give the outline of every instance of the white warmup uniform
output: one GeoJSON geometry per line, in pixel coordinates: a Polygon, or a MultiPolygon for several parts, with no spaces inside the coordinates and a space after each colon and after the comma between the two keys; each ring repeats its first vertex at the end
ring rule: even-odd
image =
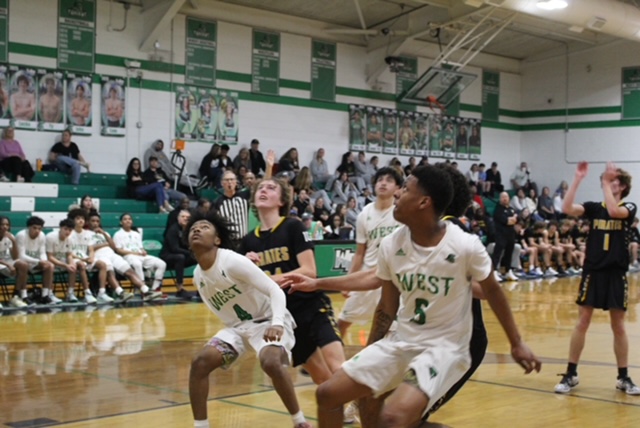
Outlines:
{"type": "Polygon", "coordinates": [[[212,312],[216,314],[226,327],[217,332],[212,340],[216,338],[232,346],[239,356],[245,353],[248,345],[259,354],[262,348],[273,345],[283,347],[291,360],[291,350],[295,343],[294,333],[295,323],[292,316],[286,308],[286,297],[278,285],[274,282],[258,267],[247,258],[230,250],[218,249],[215,264],[206,271],[197,266],[194,272],[194,282],[202,299],[212,312]],[[285,332],[279,341],[267,342],[263,339],[265,331],[272,326],[282,326],[285,332]]]}
{"type": "MultiPolygon", "coordinates": [[[[107,239],[103,234],[94,232],[92,245],[95,247],[105,244],[107,245],[94,251],[96,261],[100,260],[107,266],[107,270],[111,271],[115,270],[118,274],[123,274],[128,271],[131,267],[128,262],[124,260],[124,258],[115,253],[115,252],[108,244],[107,239]]],[[[106,234],[110,237],[107,232],[103,232],[106,234]]]]}
{"type": "MultiPolygon", "coordinates": [[[[146,269],[154,271],[154,280],[161,285],[166,268],[166,263],[157,257],[152,256],[126,255],[122,257],[135,271],[139,278],[145,279],[144,270],[146,269]]],[[[140,252],[144,249],[141,235],[138,231],[131,230],[127,232],[120,228],[115,234],[113,238],[116,248],[134,252],[140,252]]]]}
{"type": "MultiPolygon", "coordinates": [[[[72,250],[74,257],[81,259],[89,257],[89,249],[93,244],[94,239],[93,237],[94,233],[88,230],[84,230],[79,233],[73,230],[69,238],[71,244],[72,250]]],[[[96,259],[94,256],[94,262],[90,265],[86,265],[86,269],[89,271],[94,269],[96,259]]]]}
{"type": "MultiPolygon", "coordinates": [[[[374,208],[375,203],[367,204],[357,218],[356,225],[356,244],[366,244],[366,251],[364,257],[362,271],[373,269],[378,265],[378,249],[383,238],[391,234],[399,225],[393,216],[394,205],[383,211],[374,208]]],[[[345,303],[339,319],[350,323],[365,323],[370,321],[381,296],[381,288],[359,292],[351,292],[345,303]]]]}
{"type": "Polygon", "coordinates": [[[461,378],[470,366],[469,344],[472,332],[472,292],[470,278],[481,282],[491,274],[491,260],[477,236],[466,233],[455,225],[447,223],[445,234],[437,246],[428,248],[420,247],[412,242],[409,229],[401,225],[393,234],[382,241],[379,251],[377,276],[382,280],[391,281],[400,293],[400,303],[397,315],[397,331],[369,346],[343,364],[342,368],[354,381],[367,386],[378,396],[397,387],[411,368],[415,373],[419,387],[429,398],[429,405],[425,412],[461,378]]]}
{"type": "Polygon", "coordinates": [[[28,228],[17,233],[16,236],[16,241],[18,246],[19,258],[28,263],[30,272],[34,270],[40,261],[47,261],[47,257],[45,249],[46,243],[45,245],[46,240],[44,232],[40,232],[36,239],[32,239],[29,237],[28,228]]]}
{"type": "MultiPolygon", "coordinates": [[[[69,237],[62,241],[59,238],[59,230],[55,230],[46,235],[46,253],[52,253],[53,257],[64,263],[68,263],[68,254],[72,252],[72,246],[69,237]]],[[[55,266],[55,270],[61,271],[61,267],[55,266]]]]}
{"type": "MultiPolygon", "coordinates": [[[[13,245],[12,241],[8,237],[4,236],[0,241],[0,260],[8,265],[13,266],[15,262],[12,257],[11,252],[13,245]]],[[[9,276],[9,271],[8,267],[4,265],[0,265],[0,274],[5,276],[9,276]]]]}

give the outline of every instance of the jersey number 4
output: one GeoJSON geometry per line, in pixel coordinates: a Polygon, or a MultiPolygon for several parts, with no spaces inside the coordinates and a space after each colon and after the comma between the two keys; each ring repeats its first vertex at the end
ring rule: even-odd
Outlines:
{"type": "Polygon", "coordinates": [[[429,300],[418,298],[415,301],[415,305],[414,316],[411,321],[423,326],[426,322],[426,315],[425,311],[429,304],[429,300]]]}
{"type": "Polygon", "coordinates": [[[241,321],[245,321],[254,319],[253,318],[253,317],[240,306],[236,304],[231,308],[233,308],[236,314],[241,321]]]}

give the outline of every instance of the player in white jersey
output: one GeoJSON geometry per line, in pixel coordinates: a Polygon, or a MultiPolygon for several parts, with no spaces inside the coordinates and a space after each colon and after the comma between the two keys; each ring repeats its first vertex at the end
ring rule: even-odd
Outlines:
{"type": "MultiPolygon", "coordinates": [[[[365,206],[357,218],[356,225],[356,251],[352,261],[349,273],[354,273],[363,270],[375,269],[377,265],[378,249],[382,238],[391,234],[399,225],[393,215],[394,196],[402,185],[403,179],[394,168],[385,167],[378,170],[375,175],[373,180],[375,192],[377,197],[376,201],[365,206]]],[[[371,320],[376,306],[380,298],[381,288],[372,290],[356,292],[350,292],[338,320],[338,327],[343,338],[346,336],[347,330],[353,322],[365,323],[371,320]]]]}
{"type": "Polygon", "coordinates": [[[413,426],[464,374],[470,366],[469,344],[472,328],[471,303],[472,293],[469,278],[478,281],[486,298],[506,333],[511,344],[513,358],[528,372],[540,369],[541,363],[521,339],[506,299],[492,273],[490,258],[478,238],[464,232],[457,226],[438,220],[452,199],[453,188],[450,177],[440,168],[428,165],[415,168],[404,184],[394,210],[394,217],[404,225],[382,241],[379,251],[378,268],[375,274],[366,271],[342,277],[318,280],[301,279],[300,275],[287,275],[294,282],[311,282],[325,289],[371,289],[382,286],[382,296],[377,306],[369,339],[369,346],[345,363],[340,371],[318,388],[317,395],[320,428],[342,427],[342,405],[350,400],[372,396],[379,397],[387,391],[394,390],[386,400],[378,419],[381,426],[413,426]],[[398,331],[384,338],[397,315],[398,331]]]}
{"type": "Polygon", "coordinates": [[[18,249],[16,239],[10,231],[11,226],[9,218],[0,215],[0,275],[7,277],[16,277],[14,289],[14,295],[9,303],[11,307],[20,308],[26,307],[32,302],[28,302],[26,286],[28,275],[28,264],[24,261],[18,259],[18,249]]]}
{"type": "Polygon", "coordinates": [[[74,221],[67,218],[59,222],[59,229],[51,232],[46,235],[46,251],[48,260],[54,265],[56,270],[67,272],[69,283],[67,293],[66,301],[72,303],[79,302],[74,293],[77,277],[80,276],[80,281],[84,289],[85,294],[84,301],[88,304],[96,304],[96,299],[92,294],[89,285],[85,264],[73,256],[72,245],[70,238],[74,228],[74,221]]]}
{"type": "Polygon", "coordinates": [[[27,221],[27,229],[20,231],[16,236],[19,258],[28,264],[30,272],[42,274],[43,286],[41,292],[40,304],[57,304],[63,302],[53,294],[53,279],[54,265],[47,260],[45,235],[42,231],[44,224],[44,220],[36,216],[32,216],[27,221]]]}
{"type": "MultiPolygon", "coordinates": [[[[96,260],[102,260],[107,266],[107,280],[109,284],[114,290],[116,299],[121,302],[125,302],[132,298],[133,294],[123,290],[116,277],[115,272],[125,276],[136,287],[140,289],[144,286],[143,280],[139,278],[130,265],[119,255],[115,253],[116,246],[109,234],[101,228],[101,216],[96,212],[89,213],[89,224],[90,230],[94,233],[93,238],[93,243],[96,260]]],[[[106,290],[100,288],[97,298],[99,302],[110,302],[114,300],[106,294],[106,290]]]]}
{"type": "Polygon", "coordinates": [[[166,263],[157,257],[148,255],[143,246],[141,234],[137,230],[133,228],[133,221],[132,216],[128,213],[124,213],[120,218],[121,229],[116,232],[113,238],[116,248],[116,252],[122,256],[131,266],[139,278],[144,279],[144,269],[152,270],[154,273],[154,279],[151,291],[145,284],[140,289],[144,300],[154,300],[162,297],[160,290],[166,268],[166,263]]]}
{"type": "Polygon", "coordinates": [[[196,427],[209,427],[207,416],[207,400],[209,389],[209,374],[217,368],[227,368],[250,347],[257,352],[262,369],[272,379],[274,387],[292,417],[295,428],[310,428],[298,404],[293,384],[285,365],[290,365],[291,351],[295,341],[293,331],[295,327],[293,318],[286,308],[286,299],[278,285],[248,259],[228,249],[232,246],[232,233],[226,220],[212,213],[205,216],[195,215],[187,226],[189,246],[198,264],[194,272],[194,282],[203,301],[221,320],[225,327],[217,333],[194,358],[191,367],[189,383],[191,405],[196,427]]]}

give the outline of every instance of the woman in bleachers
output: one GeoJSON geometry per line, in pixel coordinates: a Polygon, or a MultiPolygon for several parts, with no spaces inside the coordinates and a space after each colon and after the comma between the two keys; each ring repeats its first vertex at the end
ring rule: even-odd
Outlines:
{"type": "Polygon", "coordinates": [[[356,198],[352,197],[349,197],[346,207],[347,208],[346,217],[346,222],[354,228],[356,227],[356,222],[358,214],[360,214],[361,211],[357,203],[356,198]]]}
{"type": "Polygon", "coordinates": [[[98,210],[95,205],[90,195],[84,195],[81,199],[80,204],[80,208],[84,210],[88,216],[94,213],[98,213],[98,210]]]}
{"type": "Polygon", "coordinates": [[[314,207],[314,211],[313,215],[314,217],[314,221],[321,221],[325,227],[329,224],[329,218],[331,213],[325,204],[325,200],[322,198],[318,198],[315,202],[314,207]]]}
{"type": "Polygon", "coordinates": [[[244,166],[247,171],[250,171],[252,167],[249,149],[245,148],[241,148],[238,154],[233,161],[233,168],[239,178],[239,170],[241,166],[244,166]]]}
{"type": "Polygon", "coordinates": [[[10,126],[4,129],[0,143],[0,167],[6,175],[14,175],[16,182],[31,182],[34,175],[34,171],[26,157],[20,143],[14,139],[14,128],[10,126]]]}
{"type": "Polygon", "coordinates": [[[221,184],[220,181],[222,176],[223,170],[222,166],[220,165],[221,147],[219,144],[214,144],[211,148],[209,153],[203,157],[199,169],[200,178],[207,180],[209,187],[219,188],[221,184]]]}
{"type": "Polygon", "coordinates": [[[352,196],[356,198],[358,197],[358,192],[356,186],[349,179],[348,175],[346,171],[341,171],[339,178],[333,185],[333,195],[332,200],[334,203],[345,204],[347,203],[348,198],[352,196]]]}
{"type": "Polygon", "coordinates": [[[296,192],[298,192],[303,189],[306,190],[310,197],[312,203],[319,198],[322,198],[326,201],[330,201],[330,197],[324,189],[319,189],[315,188],[310,168],[305,166],[300,171],[296,177],[294,181],[294,188],[296,192]]]}
{"type": "Polygon", "coordinates": [[[299,172],[300,170],[298,155],[298,152],[296,148],[291,148],[279,159],[279,166],[278,173],[286,176],[289,181],[293,181],[293,180],[299,172]]]}
{"type": "Polygon", "coordinates": [[[319,148],[315,154],[313,159],[310,164],[310,171],[314,182],[324,186],[334,176],[329,173],[328,165],[325,159],[324,160],[325,151],[323,148],[319,148]]]}
{"type": "Polygon", "coordinates": [[[164,188],[164,184],[160,182],[146,183],[143,178],[142,173],[140,160],[137,158],[132,158],[126,170],[127,180],[127,188],[130,197],[138,199],[149,200],[155,200],[159,207],[159,213],[168,213],[172,208],[166,199],[164,188]]]}
{"type": "MultiPolygon", "coordinates": [[[[366,185],[365,180],[361,177],[357,176],[357,169],[354,160],[354,156],[352,152],[348,151],[343,154],[340,166],[337,168],[337,172],[341,175],[342,173],[346,173],[349,181],[355,185],[357,189],[361,191],[366,185]]],[[[335,189],[335,182],[333,187],[335,189]]],[[[346,199],[344,202],[346,203],[346,199]]]]}

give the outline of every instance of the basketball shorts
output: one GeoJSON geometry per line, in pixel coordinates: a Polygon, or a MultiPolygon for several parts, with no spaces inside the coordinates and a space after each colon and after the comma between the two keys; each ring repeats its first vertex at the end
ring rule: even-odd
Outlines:
{"type": "Polygon", "coordinates": [[[96,260],[99,260],[103,262],[107,265],[107,271],[114,271],[122,275],[131,268],[128,262],[122,257],[116,254],[108,254],[106,255],[96,255],[96,260]]]}
{"type": "Polygon", "coordinates": [[[351,292],[349,296],[346,300],[341,313],[337,319],[352,323],[364,323],[369,322],[372,320],[375,309],[380,299],[381,293],[381,288],[359,292],[351,292]]]}
{"type": "Polygon", "coordinates": [[[462,346],[442,338],[438,338],[420,343],[411,343],[400,340],[394,332],[389,336],[382,339],[367,347],[343,364],[342,368],[348,376],[356,382],[371,389],[375,397],[379,396],[398,387],[404,380],[411,368],[415,373],[415,380],[417,387],[429,397],[429,404],[424,411],[425,415],[439,399],[459,381],[470,367],[470,357],[468,344],[462,346]]]}
{"type": "Polygon", "coordinates": [[[312,299],[306,299],[303,304],[297,304],[295,308],[290,310],[297,326],[295,330],[295,345],[292,350],[293,360],[293,365],[297,366],[305,363],[316,350],[336,341],[341,342],[341,339],[329,297],[322,293],[318,293],[317,297],[312,299]]]}
{"type": "MultiPolygon", "coordinates": [[[[9,269],[8,267],[4,265],[0,265],[0,275],[2,275],[6,277],[10,277],[11,276],[9,273],[9,269]]],[[[3,262],[11,266],[14,266],[15,262],[15,260],[9,259],[5,260],[3,260],[3,262]]]]}
{"type": "Polygon", "coordinates": [[[583,271],[576,302],[577,304],[605,310],[614,309],[626,310],[628,297],[628,284],[625,270],[616,269],[604,270],[594,270],[590,271],[585,269],[583,271]]]}
{"type": "Polygon", "coordinates": [[[264,340],[264,335],[266,331],[271,325],[271,320],[255,321],[246,321],[234,327],[225,328],[217,332],[211,340],[205,345],[214,347],[222,353],[225,362],[223,369],[229,368],[236,359],[246,353],[248,348],[252,348],[259,355],[261,350],[267,346],[280,346],[286,353],[289,361],[291,361],[291,351],[295,343],[294,334],[294,327],[295,325],[290,317],[285,317],[284,328],[284,333],[282,337],[279,341],[268,342],[264,340]],[[230,346],[233,349],[228,349],[226,345],[230,346]]]}
{"type": "Polygon", "coordinates": [[[32,273],[36,274],[41,272],[42,270],[40,266],[39,268],[39,263],[41,262],[35,262],[27,261],[28,267],[29,272],[32,273]]]}

